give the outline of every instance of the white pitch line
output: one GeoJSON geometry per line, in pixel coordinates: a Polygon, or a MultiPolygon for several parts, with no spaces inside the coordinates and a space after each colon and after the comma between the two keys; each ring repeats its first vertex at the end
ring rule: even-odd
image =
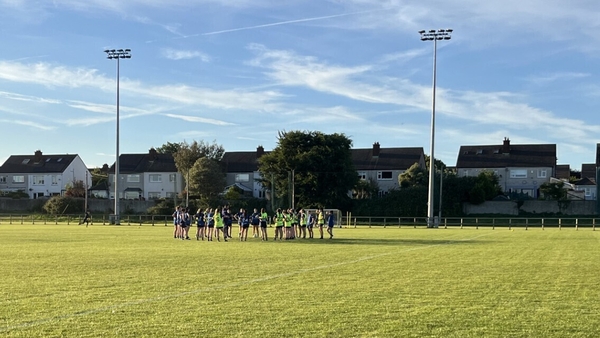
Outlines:
{"type": "Polygon", "coordinates": [[[208,287],[186,292],[152,298],[137,300],[114,305],[76,312],[68,314],[32,321],[10,326],[4,328],[0,328],[0,333],[37,326],[66,319],[80,317],[107,311],[111,311],[122,308],[131,306],[177,298],[185,296],[208,292],[212,292],[230,288],[234,288],[245,285],[257,283],[280,278],[292,276],[315,271],[358,263],[394,254],[419,250],[445,245],[450,245],[460,241],[468,241],[492,234],[494,233],[487,233],[470,238],[454,240],[450,240],[443,243],[409,248],[402,250],[364,257],[354,260],[309,268],[263,277],[241,282],[229,283],[220,286],[208,287]]]}

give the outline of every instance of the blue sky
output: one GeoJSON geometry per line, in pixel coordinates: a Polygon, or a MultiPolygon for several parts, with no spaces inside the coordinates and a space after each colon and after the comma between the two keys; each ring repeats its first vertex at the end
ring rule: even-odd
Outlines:
{"type": "Polygon", "coordinates": [[[222,144],[227,151],[250,151],[262,144],[268,151],[276,145],[277,130],[317,130],[327,133],[342,132],[352,139],[356,148],[369,148],[376,141],[383,147],[423,147],[429,155],[433,43],[420,41],[419,29],[453,28],[452,40],[438,43],[438,72],[435,157],[455,166],[460,145],[499,144],[508,136],[513,144],[557,143],[558,162],[579,170],[581,163],[594,163],[596,143],[600,142],[600,86],[597,81],[600,45],[600,4],[596,1],[521,0],[483,1],[322,0],[318,1],[276,0],[197,0],[175,1],[143,0],[56,0],[52,1],[0,0],[0,112],[1,134],[0,162],[12,155],[32,154],[39,149],[45,154],[79,154],[89,168],[113,163],[115,154],[116,84],[116,61],[106,59],[105,49],[131,48],[133,58],[121,61],[120,101],[121,153],[141,153],[168,142],[202,140],[222,144]]]}

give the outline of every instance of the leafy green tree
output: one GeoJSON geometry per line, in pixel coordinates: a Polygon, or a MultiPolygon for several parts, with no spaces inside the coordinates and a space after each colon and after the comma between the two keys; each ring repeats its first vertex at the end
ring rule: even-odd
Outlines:
{"type": "Polygon", "coordinates": [[[346,208],[350,200],[348,194],[357,183],[358,178],[352,162],[351,153],[352,141],[342,133],[326,134],[316,131],[293,131],[289,132],[279,132],[277,145],[271,152],[260,157],[259,162],[259,171],[263,177],[262,184],[274,192],[278,198],[290,197],[292,192],[292,180],[294,189],[295,205],[303,207],[313,207],[346,208]],[[274,187],[270,187],[273,181],[274,187]]]}
{"type": "Polygon", "coordinates": [[[398,176],[399,185],[402,188],[414,187],[419,186],[428,186],[428,174],[429,170],[420,167],[418,163],[415,163],[403,173],[398,176]]]}
{"type": "Polygon", "coordinates": [[[168,143],[164,144],[160,147],[155,148],[155,149],[158,153],[167,154],[169,153],[172,154],[176,153],[181,147],[181,143],[176,143],[166,142],[168,143]]]}
{"type": "Polygon", "coordinates": [[[540,186],[540,190],[543,194],[544,198],[548,200],[553,200],[557,201],[560,212],[564,212],[565,209],[569,206],[570,202],[568,199],[568,193],[564,186],[564,182],[548,182],[544,183],[540,186]]]}
{"type": "Polygon", "coordinates": [[[489,171],[480,172],[475,181],[474,185],[471,189],[469,195],[469,202],[473,204],[480,204],[486,201],[486,200],[490,200],[499,195],[502,194],[501,188],[499,184],[499,178],[493,172],[489,171]]]}
{"type": "Polygon", "coordinates": [[[71,197],[65,196],[53,196],[44,204],[43,209],[46,212],[53,215],[71,214],[83,212],[83,204],[75,199],[71,197]]]}
{"type": "Polygon", "coordinates": [[[354,199],[369,199],[377,195],[378,191],[379,191],[379,187],[376,181],[371,178],[367,180],[358,180],[355,186],[352,190],[352,195],[354,199]]]}
{"type": "Polygon", "coordinates": [[[103,182],[107,182],[108,180],[108,173],[104,172],[101,168],[95,168],[90,172],[91,174],[92,182],[92,186],[95,186],[103,182]]]}
{"type": "Polygon", "coordinates": [[[223,192],[226,183],[225,176],[219,164],[215,161],[207,157],[203,157],[196,160],[196,161],[190,170],[190,174],[189,187],[192,194],[199,196],[202,198],[212,198],[223,192]]]}

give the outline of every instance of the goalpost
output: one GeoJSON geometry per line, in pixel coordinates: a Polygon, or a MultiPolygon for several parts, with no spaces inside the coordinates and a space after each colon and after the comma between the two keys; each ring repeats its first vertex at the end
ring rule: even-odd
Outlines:
{"type": "MultiPolygon", "coordinates": [[[[324,208],[323,210],[324,214],[324,218],[325,226],[327,226],[327,216],[331,210],[332,212],[333,210],[334,220],[334,226],[337,227],[342,227],[342,214],[341,210],[337,209],[328,209],[324,208]]],[[[310,212],[315,218],[316,216],[317,209],[305,209],[304,208],[305,212],[310,212]]]]}

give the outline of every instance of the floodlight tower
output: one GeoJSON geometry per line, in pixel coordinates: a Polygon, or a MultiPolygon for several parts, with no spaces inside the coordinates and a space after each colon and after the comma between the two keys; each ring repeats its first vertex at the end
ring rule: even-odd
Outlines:
{"type": "Polygon", "coordinates": [[[434,41],[433,58],[433,69],[432,102],[431,132],[430,147],[429,183],[428,186],[428,201],[427,224],[427,228],[435,227],[434,216],[434,174],[435,164],[434,151],[435,129],[435,111],[436,89],[436,68],[437,46],[437,40],[450,40],[451,38],[452,29],[440,29],[438,30],[431,30],[427,31],[423,30],[419,31],[422,41],[434,41]]]}
{"type": "Polygon", "coordinates": [[[120,224],[119,211],[119,195],[118,191],[119,173],[119,126],[119,89],[120,67],[120,59],[127,59],[131,58],[131,49],[114,49],[108,50],[108,49],[103,51],[107,54],[107,59],[116,59],[117,63],[116,88],[116,154],[115,167],[114,190],[115,195],[114,210],[114,224],[118,225],[120,224]]]}

